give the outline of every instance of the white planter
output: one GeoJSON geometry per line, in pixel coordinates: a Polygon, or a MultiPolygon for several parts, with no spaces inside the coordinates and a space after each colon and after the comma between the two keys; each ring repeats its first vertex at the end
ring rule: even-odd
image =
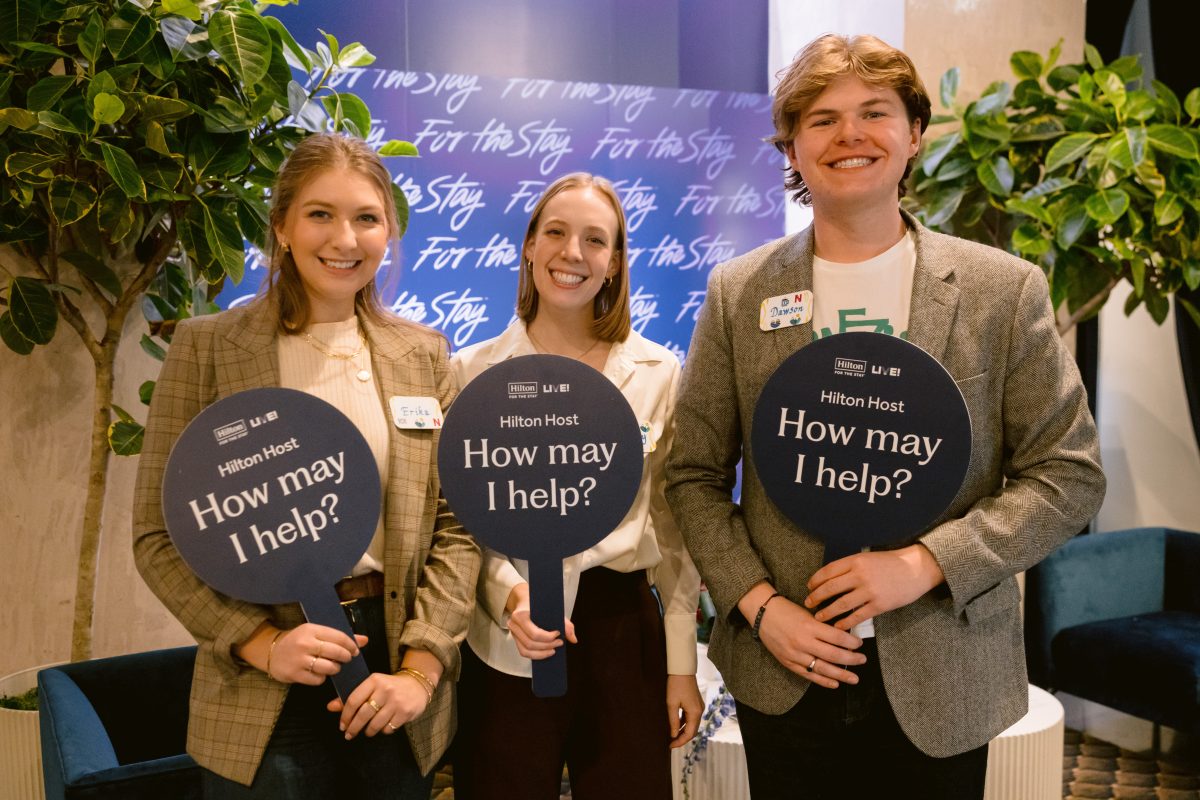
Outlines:
{"type": "MultiPolygon", "coordinates": [[[[44,800],[38,712],[0,708],[0,800],[44,800]]],[[[43,667],[35,667],[0,678],[0,696],[13,696],[21,694],[36,686],[38,671],[43,667]]]]}

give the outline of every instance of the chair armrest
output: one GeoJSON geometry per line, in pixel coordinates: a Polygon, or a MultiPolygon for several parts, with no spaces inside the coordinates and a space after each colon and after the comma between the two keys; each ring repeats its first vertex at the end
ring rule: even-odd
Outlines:
{"type": "Polygon", "coordinates": [[[1123,531],[1076,536],[1029,571],[1027,583],[1027,604],[1030,610],[1027,621],[1026,642],[1029,650],[1031,672],[1053,685],[1053,668],[1049,644],[1060,630],[1085,623],[1159,611],[1163,609],[1165,536],[1163,528],[1141,528],[1123,531]]]}
{"type": "Polygon", "coordinates": [[[1200,613],[1200,544],[1200,533],[1167,529],[1166,537],[1164,600],[1164,610],[1186,611],[1193,613],[1200,613]]]}
{"type": "Polygon", "coordinates": [[[42,747],[43,774],[48,798],[64,797],[65,787],[76,783],[84,775],[118,767],[118,761],[107,732],[91,703],[71,678],[56,668],[41,670],[38,676],[39,700],[39,722],[42,747]]]}

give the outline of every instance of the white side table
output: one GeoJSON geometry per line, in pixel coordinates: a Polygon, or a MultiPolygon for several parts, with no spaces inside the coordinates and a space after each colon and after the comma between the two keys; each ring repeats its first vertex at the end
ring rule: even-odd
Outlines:
{"type": "Polygon", "coordinates": [[[1022,719],[996,737],[989,745],[987,774],[985,788],[985,800],[1062,800],[1062,762],[1064,738],[1064,710],[1062,704],[1052,695],[1037,686],[1029,685],[1029,711],[1022,719]]]}

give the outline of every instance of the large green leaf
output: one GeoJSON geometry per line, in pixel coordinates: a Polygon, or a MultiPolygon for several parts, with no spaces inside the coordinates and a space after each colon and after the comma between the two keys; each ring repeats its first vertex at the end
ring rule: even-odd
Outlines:
{"type": "Polygon", "coordinates": [[[195,0],[163,0],[163,11],[170,14],[176,14],[187,18],[193,21],[199,21],[202,16],[201,12],[195,0]]]}
{"type": "Polygon", "coordinates": [[[1155,222],[1158,226],[1165,227],[1170,225],[1180,218],[1184,211],[1184,204],[1177,194],[1173,192],[1165,192],[1155,201],[1154,212],[1155,222]]]}
{"type": "Polygon", "coordinates": [[[102,125],[110,125],[119,121],[125,112],[125,105],[119,97],[101,91],[95,98],[92,111],[92,119],[102,125]]]}
{"type": "Polygon", "coordinates": [[[0,133],[5,125],[10,125],[21,130],[28,130],[38,124],[38,116],[24,108],[11,107],[0,109],[0,133]]]}
{"type": "Polygon", "coordinates": [[[395,156],[410,157],[415,157],[419,156],[419,152],[416,146],[410,142],[399,140],[390,140],[380,147],[378,154],[383,157],[395,156]]]}
{"type": "Polygon", "coordinates": [[[1200,87],[1195,87],[1186,96],[1184,102],[1184,109],[1191,119],[1195,120],[1200,117],[1200,87]]]}
{"type": "Polygon", "coordinates": [[[38,123],[53,130],[79,135],[83,135],[83,130],[73,121],[62,114],[52,111],[42,111],[37,114],[38,123]]]}
{"type": "Polygon", "coordinates": [[[198,131],[189,137],[187,144],[188,150],[187,156],[192,165],[197,182],[213,179],[221,180],[242,173],[249,166],[249,138],[245,133],[227,134],[215,134],[204,131],[198,131]]]}
{"type": "Polygon", "coordinates": [[[338,65],[342,68],[358,68],[368,66],[376,61],[376,57],[362,44],[356,42],[342,48],[337,58],[338,65]]]}
{"type": "Polygon", "coordinates": [[[105,291],[114,299],[118,298],[122,293],[122,287],[119,279],[115,272],[110,268],[93,253],[77,250],[71,250],[61,254],[60,258],[71,264],[79,272],[105,291]]]}
{"type": "Polygon", "coordinates": [[[6,0],[0,3],[0,31],[4,31],[4,38],[16,41],[27,39],[32,33],[37,25],[41,3],[30,0],[6,0]]]}
{"type": "Polygon", "coordinates": [[[284,55],[289,65],[300,72],[307,73],[312,70],[312,64],[304,48],[297,43],[292,35],[278,18],[271,16],[263,16],[263,22],[280,37],[284,55]]]}
{"type": "Polygon", "coordinates": [[[226,209],[212,209],[205,203],[198,200],[195,204],[201,212],[205,238],[210,249],[216,258],[222,270],[235,284],[240,283],[243,276],[245,254],[243,239],[238,225],[235,207],[227,209],[234,213],[223,213],[226,209]]]}
{"type": "Polygon", "coordinates": [[[1055,240],[1058,247],[1063,250],[1067,250],[1073,246],[1087,229],[1090,218],[1083,205],[1074,205],[1067,210],[1058,221],[1055,232],[1055,240]]]}
{"type": "Polygon", "coordinates": [[[104,47],[104,26],[100,13],[92,13],[88,21],[77,37],[76,42],[82,54],[93,67],[99,59],[104,47]]]}
{"type": "Polygon", "coordinates": [[[1018,78],[1027,79],[1036,79],[1040,77],[1043,67],[1042,57],[1037,53],[1029,51],[1016,51],[1010,58],[1010,65],[1014,73],[1018,78]]]}
{"type": "Polygon", "coordinates": [[[1052,245],[1050,239],[1043,233],[1039,227],[1029,222],[1025,222],[1018,226],[1013,232],[1011,240],[1013,248],[1016,252],[1028,257],[1034,258],[1048,252],[1052,245]]]}
{"type": "Polygon", "coordinates": [[[144,427],[138,423],[121,420],[117,420],[110,425],[107,432],[108,443],[114,453],[121,456],[131,456],[139,454],[142,448],[144,435],[144,427]]]}
{"type": "Polygon", "coordinates": [[[30,88],[27,95],[27,108],[32,111],[41,111],[51,109],[63,94],[74,85],[76,79],[72,76],[52,76],[44,77],[30,88]]]}
{"type": "Polygon", "coordinates": [[[1142,186],[1151,191],[1152,194],[1157,197],[1163,194],[1166,188],[1166,180],[1156,167],[1152,161],[1144,161],[1139,163],[1135,166],[1134,173],[1142,186]]]}
{"type": "Polygon", "coordinates": [[[1046,173],[1052,173],[1065,165],[1074,162],[1086,154],[1098,137],[1094,134],[1088,133],[1074,133],[1063,137],[1052,146],[1046,156],[1046,173]]]}
{"type": "Polygon", "coordinates": [[[960,79],[960,72],[958,67],[952,67],[943,74],[940,81],[940,98],[944,107],[949,108],[953,107],[955,97],[958,90],[960,79]]]}
{"type": "Polygon", "coordinates": [[[105,142],[99,142],[104,162],[110,176],[126,195],[132,199],[143,198],[145,194],[145,185],[138,171],[137,165],[129,154],[124,151],[105,142]]]}
{"type": "Polygon", "coordinates": [[[105,44],[116,59],[121,60],[132,57],[150,42],[156,31],[155,21],[132,3],[124,3],[117,15],[109,18],[104,34],[105,44]]]}
{"type": "Polygon", "coordinates": [[[167,48],[176,62],[194,61],[206,58],[211,50],[208,31],[202,26],[181,16],[167,16],[160,21],[159,28],[167,48]]]}
{"type": "Polygon", "coordinates": [[[1144,90],[1138,89],[1128,93],[1126,106],[1124,112],[1127,120],[1146,121],[1152,118],[1159,111],[1159,105],[1151,94],[1144,90]]]}
{"type": "Polygon", "coordinates": [[[52,212],[59,225],[64,227],[80,219],[88,213],[95,204],[97,197],[95,189],[91,186],[68,177],[59,175],[50,182],[49,197],[52,212]]]}
{"type": "Polygon", "coordinates": [[[36,344],[24,336],[17,328],[10,312],[6,311],[0,315],[0,337],[11,350],[21,355],[27,355],[32,352],[36,344]]]}
{"type": "Polygon", "coordinates": [[[1089,216],[1102,226],[1111,224],[1121,217],[1129,207],[1130,203],[1129,195],[1121,189],[1113,188],[1090,195],[1085,202],[1085,207],[1089,216]]]}
{"type": "Polygon", "coordinates": [[[1161,152],[1171,155],[1194,160],[1200,157],[1195,139],[1185,129],[1178,126],[1165,124],[1158,124],[1147,127],[1148,141],[1152,147],[1161,152]]]}
{"type": "Polygon", "coordinates": [[[143,95],[138,98],[141,108],[141,117],[143,121],[169,122],[183,118],[193,113],[191,107],[186,103],[177,99],[152,95],[143,95]]]}
{"type": "Polygon", "coordinates": [[[405,235],[409,222],[410,208],[407,196],[401,187],[393,182],[391,185],[397,216],[397,226],[396,238],[399,239],[405,235]]]}
{"type": "Polygon", "coordinates": [[[28,152],[15,152],[8,156],[4,163],[6,173],[10,176],[15,176],[27,173],[43,177],[48,181],[51,177],[50,168],[62,160],[62,156],[28,152]]]}
{"type": "Polygon", "coordinates": [[[1002,156],[998,156],[992,160],[980,162],[976,169],[976,174],[979,180],[991,194],[1003,197],[1007,196],[1012,190],[1014,179],[1013,169],[1008,159],[1002,156]]]}
{"type": "Polygon", "coordinates": [[[1177,96],[1167,85],[1155,79],[1152,83],[1156,100],[1168,122],[1178,123],[1180,119],[1181,106],[1177,96]]]}
{"type": "Polygon", "coordinates": [[[24,338],[35,344],[46,344],[50,342],[55,332],[58,316],[51,291],[44,282],[23,276],[18,276],[10,282],[8,297],[9,311],[13,325],[24,338]]]}
{"type": "Polygon", "coordinates": [[[212,46],[244,84],[251,86],[258,83],[267,72],[272,41],[266,25],[258,15],[247,12],[235,12],[223,9],[214,14],[209,22],[208,29],[212,46]]]}

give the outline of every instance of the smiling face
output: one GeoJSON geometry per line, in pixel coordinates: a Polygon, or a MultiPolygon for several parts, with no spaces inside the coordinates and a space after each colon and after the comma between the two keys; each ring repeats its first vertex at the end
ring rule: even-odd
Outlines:
{"type": "Polygon", "coordinates": [[[311,322],[329,322],[347,319],[353,315],[356,294],[373,279],[387,250],[390,234],[384,201],[373,181],[358,171],[342,166],[322,170],[299,189],[282,224],[275,231],[278,241],[289,249],[311,308],[311,322]]]}
{"type": "Polygon", "coordinates": [[[589,186],[563,190],[550,199],[543,208],[532,236],[526,242],[523,253],[526,260],[532,263],[531,273],[540,308],[550,309],[557,313],[577,313],[591,321],[593,314],[593,301],[607,277],[614,276],[618,267],[616,247],[618,224],[617,216],[609,201],[589,186]]]}
{"type": "Polygon", "coordinates": [[[895,89],[872,86],[851,74],[837,79],[826,87],[801,114],[796,135],[785,149],[790,165],[803,179],[811,193],[814,212],[840,210],[861,212],[897,206],[898,188],[909,160],[917,153],[920,143],[920,122],[909,120],[903,101],[895,89]]]}

